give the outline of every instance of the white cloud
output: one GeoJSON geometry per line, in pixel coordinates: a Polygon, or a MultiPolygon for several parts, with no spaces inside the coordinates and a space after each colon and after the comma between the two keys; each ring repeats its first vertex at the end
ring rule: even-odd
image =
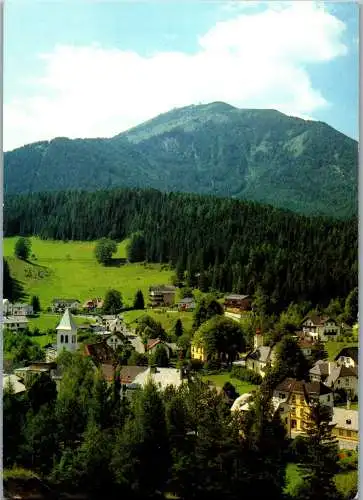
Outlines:
{"type": "Polygon", "coordinates": [[[161,52],[145,57],[134,52],[103,48],[97,44],[82,47],[69,45],[56,46],[52,52],[40,56],[44,63],[44,72],[41,77],[28,80],[29,95],[4,103],[4,149],[8,150],[26,143],[60,136],[77,137],[109,137],[171,108],[202,102],[225,101],[238,107],[274,108],[290,115],[308,117],[329,104],[318,89],[314,89],[307,69],[310,64],[324,63],[347,53],[347,48],[342,41],[345,25],[320,5],[312,2],[293,2],[286,4],[275,2],[267,5],[263,11],[245,10],[231,19],[218,23],[198,39],[200,48],[193,54],[178,52],[161,52]]]}

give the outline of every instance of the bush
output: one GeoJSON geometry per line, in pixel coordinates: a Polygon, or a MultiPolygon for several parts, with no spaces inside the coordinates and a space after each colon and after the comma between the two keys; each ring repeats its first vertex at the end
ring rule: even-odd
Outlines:
{"type": "Polygon", "coordinates": [[[358,458],[357,453],[350,451],[346,451],[348,452],[341,452],[339,455],[339,459],[338,463],[340,471],[341,472],[346,472],[352,470],[356,470],[358,467],[358,458]]]}
{"type": "Polygon", "coordinates": [[[237,378],[239,380],[248,382],[255,385],[260,385],[262,382],[262,377],[258,374],[254,372],[253,371],[242,367],[234,366],[233,366],[231,371],[231,375],[233,378],[237,378]]]}
{"type": "Polygon", "coordinates": [[[206,361],[203,366],[204,369],[209,371],[212,370],[220,370],[221,366],[221,362],[218,360],[208,360],[210,361],[206,361]]]}
{"type": "Polygon", "coordinates": [[[203,367],[203,362],[199,360],[193,359],[192,358],[189,362],[189,366],[192,371],[200,371],[203,367]]]}
{"type": "Polygon", "coordinates": [[[306,457],[307,449],[307,441],[306,437],[302,436],[297,436],[291,443],[289,447],[289,452],[290,450],[291,457],[295,462],[299,462],[305,455],[306,457]]]}

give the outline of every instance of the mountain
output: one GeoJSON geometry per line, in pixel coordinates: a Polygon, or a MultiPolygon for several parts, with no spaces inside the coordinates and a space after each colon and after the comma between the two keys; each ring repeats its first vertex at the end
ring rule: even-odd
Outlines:
{"type": "Polygon", "coordinates": [[[290,117],[273,110],[238,109],[222,102],[174,109],[110,139],[76,139],[58,138],[28,145],[4,154],[5,192],[10,194],[73,189],[91,190],[121,186],[130,187],[148,187],[168,191],[191,192],[247,199],[303,213],[345,217],[357,214],[358,180],[358,143],[324,123],[290,117]]]}

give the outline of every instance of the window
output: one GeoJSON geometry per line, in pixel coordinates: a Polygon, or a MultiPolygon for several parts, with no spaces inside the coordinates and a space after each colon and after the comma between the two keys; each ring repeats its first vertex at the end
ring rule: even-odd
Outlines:
{"type": "Polygon", "coordinates": [[[72,343],[76,343],[76,336],[74,335],[72,335],[72,343]]]}
{"type": "Polygon", "coordinates": [[[296,403],[296,395],[293,394],[292,397],[292,403],[296,403]]]}
{"type": "Polygon", "coordinates": [[[341,429],[339,429],[338,432],[339,435],[342,436],[344,435],[344,431],[341,429]]]}
{"type": "Polygon", "coordinates": [[[350,425],[351,423],[351,419],[347,419],[346,422],[347,425],[350,425]]]}
{"type": "Polygon", "coordinates": [[[64,342],[64,338],[63,333],[60,337],[60,342],[63,343],[64,342]]]}
{"type": "Polygon", "coordinates": [[[340,385],[340,379],[338,379],[337,384],[340,385]]]}
{"type": "Polygon", "coordinates": [[[327,396],[327,401],[330,402],[330,395],[327,396]]]}
{"type": "Polygon", "coordinates": [[[346,432],[347,437],[351,437],[351,432],[352,431],[348,430],[346,432]]]}
{"type": "Polygon", "coordinates": [[[68,335],[65,335],[65,343],[68,343],[68,335]]]}

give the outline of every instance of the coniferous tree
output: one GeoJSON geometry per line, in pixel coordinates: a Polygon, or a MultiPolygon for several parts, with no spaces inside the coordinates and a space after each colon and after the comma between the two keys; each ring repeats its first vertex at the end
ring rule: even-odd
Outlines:
{"type": "Polygon", "coordinates": [[[330,500],[341,500],[341,496],[336,487],[334,480],[335,474],[339,471],[338,464],[338,451],[337,440],[332,436],[332,432],[330,408],[317,404],[311,404],[310,408],[306,410],[303,422],[303,427],[307,437],[306,441],[307,451],[303,456],[303,460],[299,463],[299,467],[303,475],[304,482],[296,494],[297,500],[314,500],[320,498],[326,498],[330,500]]]}
{"type": "Polygon", "coordinates": [[[173,331],[174,335],[178,338],[179,338],[183,335],[184,331],[182,322],[180,318],[179,317],[175,323],[173,331]]]}
{"type": "Polygon", "coordinates": [[[39,297],[37,296],[32,296],[31,300],[31,304],[33,308],[34,313],[36,313],[40,312],[41,309],[40,304],[39,297]]]}
{"type": "Polygon", "coordinates": [[[143,310],[145,307],[144,297],[142,291],[140,290],[139,289],[136,293],[134,301],[133,308],[136,310],[143,310]]]}

